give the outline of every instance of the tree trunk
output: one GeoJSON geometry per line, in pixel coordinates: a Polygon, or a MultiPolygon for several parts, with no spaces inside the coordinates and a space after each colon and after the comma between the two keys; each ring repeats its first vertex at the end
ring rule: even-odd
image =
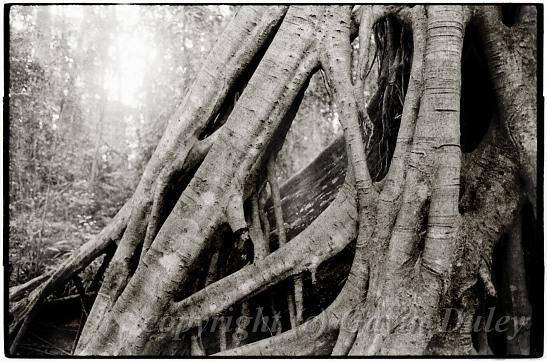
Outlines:
{"type": "MultiPolygon", "coordinates": [[[[537,131],[535,61],[536,15],[534,7],[524,7],[510,28],[499,7],[469,6],[343,6],[242,6],[209,55],[155,151],[134,194],[97,238],[79,249],[51,275],[10,292],[10,352],[14,354],[42,300],[115,244],[116,248],[75,349],[77,355],[207,354],[242,355],[302,355],[306,354],[367,355],[477,354],[489,349],[486,334],[447,325],[446,310],[455,311],[468,327],[488,298],[499,298],[492,280],[494,248],[502,236],[522,221],[521,205],[527,199],[536,215],[537,131]],[[310,165],[279,188],[275,175],[275,160],[313,74],[320,71],[345,133],[310,165]],[[365,106],[362,86],[374,61],[380,62],[377,94],[365,106]],[[359,37],[358,69],[352,71],[352,40],[359,37]],[[270,327],[275,312],[280,312],[280,334],[270,327]],[[238,323],[233,329],[229,320],[250,317],[251,324],[238,323]],[[374,35],[377,51],[373,57],[369,41],[374,35]],[[255,325],[270,328],[270,332],[257,332],[255,325]],[[220,319],[221,331],[209,327],[220,319]],[[261,320],[253,311],[261,310],[261,320]]],[[[512,268],[507,282],[515,286],[509,314],[535,315],[528,300],[522,242],[518,231],[512,231],[504,261],[512,268]]],[[[515,341],[496,345],[494,350],[532,354],[528,329],[515,341]]]]}

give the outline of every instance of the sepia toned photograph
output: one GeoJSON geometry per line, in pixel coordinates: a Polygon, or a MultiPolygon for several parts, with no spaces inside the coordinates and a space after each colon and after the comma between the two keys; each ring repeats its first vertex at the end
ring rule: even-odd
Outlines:
{"type": "Polygon", "coordinates": [[[359,357],[543,357],[544,334],[543,135],[543,3],[462,4],[445,2],[434,4],[284,3],[120,4],[4,4],[3,250],[4,356],[16,358],[109,357],[185,358],[298,356],[359,357]]]}

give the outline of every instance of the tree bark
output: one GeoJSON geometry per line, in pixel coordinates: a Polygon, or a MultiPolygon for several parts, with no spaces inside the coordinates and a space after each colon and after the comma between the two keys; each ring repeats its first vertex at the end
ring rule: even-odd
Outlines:
{"type": "MultiPolygon", "coordinates": [[[[527,198],[536,213],[537,163],[537,120],[532,66],[519,58],[507,39],[535,39],[535,23],[526,20],[535,13],[529,9],[511,29],[504,25],[498,8],[466,5],[366,6],[243,6],[212,50],[148,164],[134,195],[97,239],[83,246],[54,273],[10,291],[12,322],[10,326],[11,350],[13,355],[39,304],[51,292],[116,243],[116,248],[74,352],[79,355],[148,355],[186,351],[194,355],[302,355],[306,354],[369,355],[473,354],[491,350],[486,333],[481,334],[478,347],[473,344],[471,331],[443,330],[443,310],[452,308],[470,321],[488,298],[499,298],[492,276],[495,245],[511,229],[504,265],[509,265],[510,303],[505,305],[516,314],[530,315],[519,221],[521,198],[527,198]],[[313,73],[322,74],[334,111],[338,114],[344,133],[310,165],[279,188],[275,171],[275,160],[313,73]],[[462,150],[469,136],[463,126],[462,74],[465,57],[465,41],[483,45],[480,60],[488,65],[496,111],[472,130],[485,129],[476,146],[462,150]],[[248,318],[256,306],[274,307],[280,299],[290,322],[282,320],[280,333],[257,340],[245,337],[248,326],[238,325],[235,331],[230,330],[231,311],[248,318]],[[370,61],[377,58],[381,62],[378,91],[367,108],[364,103],[363,86],[370,61]],[[208,321],[227,317],[220,332],[204,334],[199,328],[208,321]],[[359,35],[358,71],[352,70],[352,40],[359,35]],[[372,57],[369,46],[372,35],[383,52],[372,57]],[[169,318],[185,329],[162,329],[169,318]],[[327,302],[314,301],[313,295],[328,294],[327,302]],[[478,28],[479,40],[468,35],[470,27],[478,28]],[[412,45],[397,41],[408,35],[412,33],[412,45]],[[405,100],[398,100],[393,90],[398,89],[405,100]],[[308,311],[317,311],[307,321],[303,320],[308,311]],[[215,347],[205,344],[213,336],[215,347]],[[274,300],[272,290],[282,295],[274,300]],[[25,298],[25,290],[36,288],[25,298]]],[[[510,353],[530,353],[529,329],[503,347],[510,353]]]]}

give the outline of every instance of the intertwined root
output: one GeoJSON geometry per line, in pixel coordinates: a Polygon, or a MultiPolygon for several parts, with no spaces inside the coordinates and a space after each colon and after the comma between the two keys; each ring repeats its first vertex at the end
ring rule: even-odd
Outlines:
{"type": "MultiPolygon", "coordinates": [[[[460,168],[459,141],[459,74],[460,60],[454,53],[461,55],[464,31],[470,15],[463,9],[427,9],[431,14],[427,18],[423,8],[417,7],[410,11],[400,11],[403,22],[411,23],[414,36],[413,66],[393,162],[384,182],[381,196],[377,195],[364,166],[357,169],[366,172],[356,176],[360,218],[358,249],[349,279],[339,298],[343,299],[349,292],[353,303],[333,304],[319,316],[302,326],[278,336],[223,353],[231,355],[277,355],[325,353],[325,348],[335,354],[422,354],[436,331],[431,327],[413,335],[406,330],[402,320],[409,312],[434,326],[438,313],[449,291],[452,278],[463,278],[461,268],[452,269],[454,261],[461,257],[473,235],[482,235],[483,248],[477,255],[490,255],[493,243],[500,238],[512,222],[518,201],[518,189],[513,151],[500,152],[493,168],[500,173],[495,177],[492,170],[471,168],[474,172],[463,173],[471,186],[485,183],[500,191],[476,197],[477,209],[462,218],[458,215],[460,168]],[[384,316],[392,317],[393,330],[371,331],[361,326],[351,331],[340,330],[337,340],[334,336],[344,312],[363,322],[384,316]],[[429,40],[426,48],[426,39],[436,39],[433,33],[443,31],[444,36],[453,36],[455,41],[447,45],[429,40]],[[320,329],[320,321],[326,319],[322,332],[314,336],[315,347],[310,347],[309,328],[320,329]],[[482,215],[491,224],[486,235],[482,221],[477,225],[478,215],[482,215]],[[447,64],[442,52],[450,53],[454,66],[447,64]],[[424,56],[427,72],[421,70],[424,56]],[[354,282],[360,286],[348,292],[354,282]]],[[[351,144],[363,144],[351,120],[356,118],[348,80],[338,69],[344,56],[337,57],[335,52],[331,57],[336,60],[326,72],[335,95],[338,86],[338,104],[350,103],[351,110],[339,112],[346,121],[345,132],[352,166],[364,164],[362,150],[351,144]]],[[[492,129],[469,162],[486,159],[496,148],[494,138],[501,144],[507,141],[492,129]]],[[[473,260],[464,268],[466,277],[481,278],[489,286],[489,271],[484,274],[483,263],[473,260]]],[[[470,344],[449,346],[457,351],[475,351],[470,344]]],[[[363,12],[366,19],[360,24],[374,24],[370,19],[375,12],[363,12]]],[[[464,290],[456,292],[459,299],[464,290]]]]}
{"type": "MultiPolygon", "coordinates": [[[[238,305],[242,316],[249,316],[252,298],[285,280],[293,280],[285,299],[291,321],[270,338],[247,344],[244,327],[239,326],[230,342],[226,330],[217,335],[221,353],[234,355],[285,354],[422,354],[431,347],[430,341],[445,338],[435,331],[440,308],[457,300],[471,316],[476,306],[461,300],[480,275],[488,285],[483,259],[490,259],[492,247],[512,222],[518,205],[517,165],[524,165],[525,187],[530,198],[535,188],[534,150],[535,128],[529,128],[534,111],[520,93],[515,103],[527,112],[515,114],[508,93],[522,91],[511,87],[509,73],[499,59],[509,55],[492,50],[500,20],[485,12],[461,6],[362,6],[356,15],[349,6],[296,6],[288,7],[243,7],[214,49],[155,152],[132,199],[121,210],[97,239],[83,246],[53,274],[11,291],[11,354],[15,351],[38,305],[51,292],[117,243],[96,299],[75,350],[76,354],[154,354],[165,350],[173,336],[155,333],[163,317],[175,317],[189,328],[188,349],[195,355],[206,354],[198,328],[201,323],[238,305]],[[313,73],[320,69],[344,130],[348,169],[344,183],[329,206],[302,216],[285,214],[274,162],[313,73]],[[491,126],[480,146],[468,156],[462,156],[460,144],[460,119],[461,61],[466,25],[478,19],[483,27],[487,60],[502,71],[495,74],[502,127],[491,126]],[[357,247],[350,273],[338,297],[322,313],[304,323],[304,276],[357,239],[357,247]],[[379,92],[366,109],[362,94],[367,72],[376,57],[381,59],[379,92]],[[357,34],[357,25],[360,44],[357,78],[352,77],[350,40],[357,34]],[[428,323],[428,327],[409,334],[403,317],[408,314],[428,323]],[[392,328],[376,331],[366,327],[367,320],[389,317],[392,328]],[[226,229],[234,240],[236,263],[226,251],[226,229]],[[380,56],[369,55],[370,38],[375,33],[380,56]],[[279,249],[270,251],[270,238],[275,228],[279,249]],[[295,224],[308,226],[296,236],[288,235],[295,224]],[[412,52],[399,41],[406,38],[412,33],[412,52]],[[362,322],[350,329],[343,323],[348,317],[362,322]],[[270,198],[273,220],[264,212],[270,198]],[[475,195],[485,185],[496,190],[475,195]],[[392,109],[402,106],[400,120],[392,109]],[[469,209],[463,212],[458,208],[467,201],[469,209]],[[379,144],[382,152],[370,151],[379,144]],[[37,287],[25,297],[23,292],[37,287]]],[[[466,341],[449,348],[472,351],[466,341]]]]}

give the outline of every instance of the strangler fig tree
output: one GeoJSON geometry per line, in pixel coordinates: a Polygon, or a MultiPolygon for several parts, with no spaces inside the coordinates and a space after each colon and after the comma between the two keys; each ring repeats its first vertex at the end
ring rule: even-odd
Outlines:
{"type": "MultiPolygon", "coordinates": [[[[530,304],[530,269],[523,258],[523,229],[534,228],[539,206],[537,200],[537,105],[536,54],[537,8],[532,6],[453,5],[369,5],[241,6],[206,59],[149,162],[133,195],[96,239],[85,244],[53,272],[10,290],[10,352],[14,353],[42,303],[52,291],[68,282],[97,258],[103,258],[96,284],[98,291],[74,351],[78,355],[222,354],[227,355],[359,355],[492,354],[492,342],[484,330],[442,328],[447,307],[464,320],[471,320],[485,309],[485,300],[498,299],[509,317],[530,317],[539,311],[530,304]],[[277,184],[276,158],[313,74],[321,76],[345,134],[284,185],[277,184]],[[277,327],[262,334],[250,331],[254,323],[231,325],[222,316],[253,317],[258,308],[269,320],[278,315],[277,327]],[[364,95],[364,83],[377,81],[377,92],[367,101],[364,95]],[[185,330],[163,328],[168,317],[185,330]],[[389,327],[372,329],[370,321],[384,320],[389,327]],[[202,326],[220,318],[214,332],[202,326]],[[378,66],[378,79],[368,77],[372,66],[378,66]],[[504,278],[492,276],[500,269],[504,278]]],[[[503,342],[503,353],[530,354],[533,326],[527,318],[514,339],[503,342]]]]}

